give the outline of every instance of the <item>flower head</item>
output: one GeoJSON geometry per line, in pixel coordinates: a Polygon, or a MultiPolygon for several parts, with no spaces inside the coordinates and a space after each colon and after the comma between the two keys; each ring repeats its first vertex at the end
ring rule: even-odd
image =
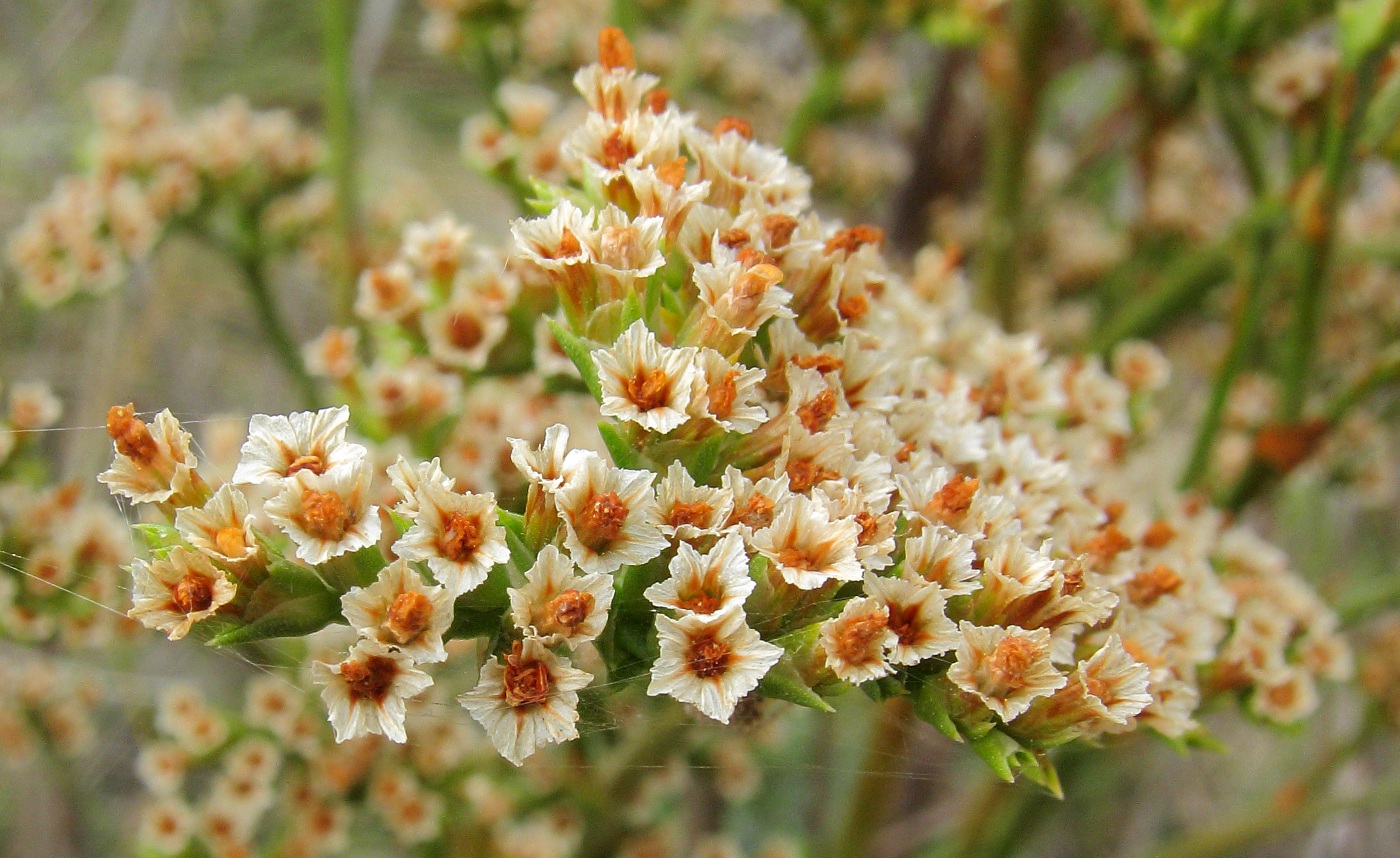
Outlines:
{"type": "Polygon", "coordinates": [[[456,493],[434,482],[425,482],[419,485],[417,496],[418,509],[412,527],[394,543],[393,552],[406,559],[426,562],[433,575],[454,597],[473,590],[485,581],[491,569],[509,558],[504,531],[497,522],[497,509],[493,494],[456,493]]]}
{"type": "Polygon", "coordinates": [[[107,414],[107,430],[112,439],[116,453],[111,468],[97,477],[112,493],[124,496],[137,503],[158,503],[170,501],[173,496],[185,494],[198,478],[194,471],[198,462],[190,451],[191,437],[167,409],[159,413],[154,420],[154,430],[136,416],[132,405],[113,406],[107,414]]]}
{"type": "Polygon", "coordinates": [[[848,601],[838,616],[824,622],[820,630],[821,648],[825,655],[826,665],[841,679],[856,684],[888,675],[892,669],[885,652],[898,645],[898,637],[890,627],[890,616],[887,607],[881,602],[871,598],[859,597],[848,601]]]}
{"type": "Polygon", "coordinates": [[[592,358],[598,370],[602,394],[602,414],[637,423],[649,431],[667,433],[679,427],[689,419],[688,411],[701,379],[696,363],[696,351],[689,348],[671,349],[661,346],[643,322],[637,320],[622,334],[611,349],[593,351],[592,358]]]}
{"type": "Polygon", "coordinates": [[[750,543],[774,565],[787,583],[804,590],[816,589],[831,581],[855,581],[861,579],[862,567],[856,555],[860,526],[851,519],[831,520],[826,507],[822,503],[796,494],[780,509],[770,525],[754,533],[750,543]]]}
{"type": "Polygon", "coordinates": [[[222,563],[239,564],[257,557],[260,552],[254,533],[247,499],[242,492],[233,486],[225,484],[201,507],[182,507],[176,511],[175,527],[189,544],[222,563]]]}
{"type": "Polygon", "coordinates": [[[314,681],[324,686],[322,694],[338,742],[343,742],[368,734],[379,734],[397,743],[404,743],[407,737],[404,726],[407,701],[432,685],[431,677],[414,667],[412,660],[406,653],[390,650],[373,640],[361,640],[350,651],[346,659],[338,664],[316,662],[313,666],[314,681]]]}
{"type": "Polygon", "coordinates": [[[727,724],[738,702],[754,689],[783,654],[782,648],[760,639],[759,634],[747,625],[742,610],[725,611],[716,619],[697,613],[685,613],[677,620],[658,614],[656,622],[661,654],[653,666],[647,693],[654,696],[664,694],[693,705],[710,718],[727,724]]]}
{"type": "Polygon", "coordinates": [[[1027,710],[1035,699],[1052,693],[1067,684],[1067,678],[1050,661],[1050,632],[1047,628],[1027,631],[1018,627],[980,626],[964,621],[959,625],[962,636],[955,664],[948,670],[948,678],[961,689],[979,698],[1005,722],[1010,722],[1027,710]]]}
{"type": "Polygon", "coordinates": [[[266,503],[264,508],[269,518],[283,529],[296,545],[296,557],[312,564],[319,564],[339,555],[375,545],[382,530],[377,508],[369,503],[370,480],[368,462],[363,460],[330,469],[322,473],[309,469],[296,471],[290,479],[284,480],[277,495],[266,503]]]}
{"type": "Polygon", "coordinates": [[[612,576],[604,573],[577,575],[571,559],[550,544],[542,549],[535,563],[525,574],[527,584],[523,587],[509,589],[512,616],[516,627],[550,645],[563,642],[571,649],[584,642],[595,639],[602,633],[614,595],[612,576]]]}
{"type": "Polygon", "coordinates": [[[453,619],[452,595],[442,587],[429,585],[401,558],[381,570],[375,583],[365,588],[355,587],[341,597],[342,612],[351,626],[364,637],[377,642],[386,648],[402,652],[417,662],[441,662],[447,659],[443,636],[453,619]]]}
{"type": "Polygon", "coordinates": [[[233,482],[241,484],[256,484],[274,482],[305,472],[320,476],[341,465],[352,465],[364,460],[368,454],[363,446],[345,441],[350,411],[345,405],[313,412],[299,412],[288,415],[254,415],[250,422],[248,439],[242,449],[240,462],[233,476],[233,482]]]}
{"type": "Polygon", "coordinates": [[[564,468],[568,476],[555,495],[555,500],[566,527],[565,545],[576,564],[587,572],[613,572],[622,566],[642,564],[658,555],[668,544],[659,527],[655,498],[651,487],[656,475],[651,472],[616,468],[591,451],[575,450],[568,455],[564,468]]]}
{"type": "Polygon", "coordinates": [[[708,553],[702,554],[688,543],[681,543],[669,566],[669,577],[647,588],[643,595],[656,607],[672,609],[684,614],[691,613],[718,620],[722,614],[741,608],[756,585],[748,575],[749,565],[742,538],[738,534],[732,533],[722,538],[708,553]]]}
{"type": "Polygon", "coordinates": [[[133,605],[128,614],[147,627],[166,632],[171,641],[184,638],[194,624],[212,615],[235,597],[236,587],[224,572],[216,567],[203,555],[178,546],[165,557],[148,561],[137,559],[132,561],[133,589],[133,605]]]}
{"type": "Polygon", "coordinates": [[[461,704],[484,729],[501,755],[519,766],[542,745],[567,741],[577,737],[578,692],[593,680],[590,674],[572,667],[568,660],[549,651],[541,641],[528,639],[515,643],[511,652],[483,664],[478,687],[458,697],[461,704]]]}

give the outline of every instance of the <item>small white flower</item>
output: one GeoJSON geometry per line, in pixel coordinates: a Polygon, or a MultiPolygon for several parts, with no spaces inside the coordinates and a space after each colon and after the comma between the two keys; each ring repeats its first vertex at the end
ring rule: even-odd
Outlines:
{"type": "Polygon", "coordinates": [[[667,537],[678,540],[691,540],[718,533],[728,520],[733,504],[732,495],[724,489],[699,486],[691,475],[679,461],[673,461],[659,485],[657,493],[658,509],[661,530],[667,537]]]}
{"type": "Polygon", "coordinates": [[[542,745],[567,741],[577,737],[578,692],[592,681],[592,675],[572,667],[568,659],[557,656],[536,639],[516,642],[510,654],[492,660],[483,665],[478,686],[457,699],[484,729],[501,755],[519,766],[542,745]]]}
{"type": "Polygon", "coordinates": [[[764,370],[733,362],[714,349],[701,348],[697,364],[703,383],[703,395],[697,395],[691,402],[691,412],[693,416],[712,419],[727,431],[746,434],[754,431],[769,419],[768,411],[760,404],[761,398],[760,386],[765,376],[764,370]]]}
{"type": "Polygon", "coordinates": [[[553,545],[542,548],[533,566],[525,574],[527,582],[524,587],[508,589],[515,626],[549,645],[564,643],[571,649],[598,637],[605,627],[614,595],[613,579],[611,575],[599,573],[577,576],[572,562],[553,545]]]}
{"type": "Polygon", "coordinates": [[[415,667],[407,654],[386,649],[375,641],[361,640],[350,651],[346,659],[338,664],[317,662],[312,666],[315,682],[324,686],[322,697],[328,709],[330,722],[335,730],[337,742],[344,742],[368,734],[379,734],[397,743],[404,743],[407,738],[404,726],[407,701],[432,685],[432,677],[415,667]]]}
{"type": "Polygon", "coordinates": [[[412,269],[403,262],[395,262],[383,267],[365,269],[359,277],[357,298],[354,307],[355,314],[363,320],[393,323],[402,321],[422,308],[428,300],[428,293],[423,283],[416,278],[412,269]]]}
{"type": "Polygon", "coordinates": [[[820,642],[827,666],[841,679],[857,684],[885,676],[893,671],[886,657],[886,651],[894,649],[898,644],[898,638],[889,625],[889,613],[884,604],[874,599],[862,597],[848,600],[839,615],[822,623],[820,630],[820,642]]]}
{"type": "Polygon", "coordinates": [[[254,532],[247,499],[241,491],[231,485],[226,484],[216,491],[203,507],[182,507],[176,511],[175,528],[189,544],[217,560],[231,564],[238,564],[256,557],[260,551],[254,532]]]}
{"type": "Polygon", "coordinates": [[[528,442],[519,438],[510,438],[511,461],[525,478],[531,483],[552,492],[558,489],[565,479],[564,466],[568,451],[569,429],[565,424],[556,423],[546,429],[543,443],[537,448],[532,448],[528,442]]]}
{"type": "Polygon", "coordinates": [[[933,584],[905,579],[868,576],[865,583],[866,593],[887,608],[888,627],[896,639],[889,647],[889,660],[892,664],[906,666],[916,664],[930,657],[955,649],[962,640],[958,628],[945,612],[946,603],[940,587],[933,584]]]}
{"type": "Polygon", "coordinates": [[[264,505],[265,513],[297,544],[296,557],[314,565],[323,563],[334,557],[373,545],[378,541],[381,530],[378,508],[369,503],[369,468],[364,460],[319,473],[312,470],[300,470],[283,482],[279,493],[264,505]]]}
{"type": "Polygon", "coordinates": [[[304,472],[322,475],[341,465],[359,463],[367,458],[364,446],[344,441],[349,421],[349,410],[345,405],[313,412],[299,412],[288,415],[254,415],[250,421],[248,438],[242,448],[240,461],[232,480],[239,484],[257,484],[273,482],[304,472]]]}
{"type": "Polygon", "coordinates": [[[413,464],[400,454],[396,462],[386,468],[386,474],[401,500],[394,506],[394,512],[409,517],[415,516],[418,511],[418,490],[423,484],[432,483],[448,490],[455,489],[456,481],[442,470],[440,459],[436,457],[430,461],[413,464]]]}
{"type": "Polygon", "coordinates": [[[649,431],[668,434],[689,420],[688,410],[701,379],[697,365],[697,354],[694,348],[671,349],[661,346],[652,332],[639,320],[631,325],[619,338],[611,349],[592,351],[592,359],[598,371],[602,394],[601,414],[638,424],[649,431]]]}
{"type": "Polygon", "coordinates": [[[422,315],[423,332],[433,359],[444,365],[475,370],[479,370],[485,366],[491,350],[500,342],[506,333],[508,322],[504,314],[494,311],[477,296],[470,295],[463,297],[454,297],[453,301],[422,315]]]}
{"type": "Polygon", "coordinates": [[[761,640],[757,632],[747,625],[742,610],[724,612],[717,620],[695,613],[685,613],[677,620],[658,614],[656,622],[661,654],[653,666],[647,694],[653,696],[666,694],[682,702],[692,704],[708,717],[727,724],[738,702],[754,689],[783,654],[782,648],[761,640]]]}
{"type": "Polygon", "coordinates": [[[669,566],[670,576],[646,589],[644,595],[654,606],[717,619],[722,613],[741,608],[756,585],[749,575],[749,560],[745,552],[742,537],[732,533],[725,536],[708,553],[702,554],[688,543],[681,543],[669,566]]]}
{"type": "Polygon", "coordinates": [[[194,624],[212,615],[236,596],[236,586],[223,571],[217,568],[203,555],[178,546],[167,557],[148,560],[134,559],[131,568],[133,579],[133,606],[127,614],[147,627],[166,632],[172,641],[184,638],[194,624]]]}
{"type": "Polygon", "coordinates": [[[856,555],[860,526],[850,519],[830,520],[826,506],[805,496],[793,495],[777,514],[771,525],[754,533],[750,544],[775,565],[787,583],[804,590],[816,589],[831,581],[857,581],[862,577],[862,566],[856,555]]]}
{"type": "Polygon", "coordinates": [[[1027,631],[1018,627],[976,626],[964,620],[960,625],[962,636],[956,661],[947,673],[949,680],[963,690],[978,697],[1005,722],[1010,722],[1027,710],[1035,699],[1052,693],[1066,684],[1068,678],[1051,663],[1049,629],[1027,631]]]}
{"type": "Polygon", "coordinates": [[[113,441],[116,453],[110,469],[98,476],[98,480],[107,485],[113,494],[125,496],[135,503],[164,503],[187,490],[198,477],[195,470],[199,462],[190,451],[192,436],[183,430],[168,409],[159,413],[153,422],[154,432],[136,416],[132,406],[114,406],[107,415],[107,430],[113,441]]]}
{"type": "Polygon", "coordinates": [[[375,583],[365,588],[355,587],[341,597],[342,612],[351,626],[364,637],[406,654],[416,662],[436,663],[447,659],[443,636],[453,620],[453,596],[442,587],[429,585],[401,558],[382,569],[375,583]]]}
{"type": "Polygon", "coordinates": [[[920,535],[907,539],[904,543],[905,556],[902,567],[903,577],[933,583],[942,588],[947,596],[968,595],[980,588],[980,573],[973,565],[976,558],[971,537],[956,532],[942,525],[926,528],[920,535]]]}
{"type": "Polygon", "coordinates": [[[657,556],[669,545],[659,526],[655,498],[651,488],[655,473],[617,468],[590,451],[576,449],[567,455],[564,469],[568,476],[555,495],[555,501],[566,527],[565,546],[577,565],[587,572],[613,572],[625,565],[639,565],[657,556]]]}
{"type": "Polygon", "coordinates": [[[497,508],[493,494],[458,494],[430,481],[418,486],[418,509],[413,526],[394,543],[393,552],[409,560],[426,562],[434,577],[455,597],[471,591],[484,582],[493,567],[510,559],[504,531],[497,522],[497,508]]]}

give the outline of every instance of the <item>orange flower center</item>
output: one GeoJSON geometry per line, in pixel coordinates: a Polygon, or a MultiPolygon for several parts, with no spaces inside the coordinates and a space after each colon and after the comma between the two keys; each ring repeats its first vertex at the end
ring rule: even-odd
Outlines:
{"type": "Polygon", "coordinates": [[[711,385],[708,396],[709,400],[709,411],[716,418],[722,420],[727,419],[733,412],[735,402],[737,398],[737,379],[739,375],[739,370],[729,370],[716,382],[711,385]]]}
{"type": "Polygon", "coordinates": [[[287,467],[286,475],[290,476],[300,471],[308,471],[317,475],[324,474],[327,468],[325,461],[315,453],[296,457],[287,467]]]}
{"type": "Polygon", "coordinates": [[[593,495],[585,505],[576,523],[576,532],[581,542],[593,551],[601,552],[620,537],[629,511],[627,506],[614,491],[593,495]]]}
{"type": "Polygon", "coordinates": [[[437,542],[438,551],[448,559],[458,563],[467,562],[484,541],[479,520],[475,517],[461,512],[454,511],[446,513],[443,517],[441,534],[437,542]]]}
{"type": "Polygon", "coordinates": [[[460,350],[468,351],[479,345],[484,338],[484,331],[481,325],[473,315],[459,312],[451,315],[447,321],[447,335],[452,345],[460,350]]]}
{"type": "Polygon", "coordinates": [[[834,636],[835,655],[844,662],[854,664],[876,659],[880,656],[872,650],[872,646],[889,626],[889,620],[885,614],[872,612],[854,617],[844,622],[834,636]]]}
{"type": "Polygon", "coordinates": [[[911,646],[919,642],[924,637],[924,631],[918,621],[919,609],[917,605],[909,605],[903,606],[891,604],[886,606],[888,611],[888,626],[896,635],[902,645],[911,646]]]}
{"type": "Polygon", "coordinates": [[[626,380],[625,386],[628,399],[642,412],[647,412],[665,405],[669,397],[670,387],[670,379],[662,369],[652,369],[645,372],[638,372],[626,380]]]}
{"type": "Polygon", "coordinates": [[[1141,607],[1149,607],[1154,604],[1161,598],[1174,592],[1185,582],[1174,570],[1163,564],[1159,564],[1151,569],[1140,572],[1129,581],[1127,587],[1127,594],[1133,603],[1141,607]]]}
{"type": "Polygon", "coordinates": [[[702,589],[679,599],[676,603],[676,607],[705,615],[713,614],[720,606],[722,602],[720,597],[702,589]]]}
{"type": "Polygon", "coordinates": [[[398,644],[407,644],[423,633],[429,627],[433,612],[431,601],[422,593],[414,591],[406,591],[397,596],[388,609],[383,627],[398,644]]]}
{"type": "Polygon", "coordinates": [[[370,655],[362,661],[346,661],[341,663],[340,676],[349,689],[352,700],[369,700],[377,703],[383,700],[389,691],[399,671],[397,663],[392,659],[384,656],[370,655]]]}
{"type": "Polygon", "coordinates": [[[558,627],[572,631],[578,629],[588,618],[595,604],[595,599],[592,594],[568,588],[550,600],[545,607],[545,615],[558,627]]]}
{"type": "Polygon", "coordinates": [[[695,675],[703,680],[721,676],[728,670],[733,657],[732,653],[728,645],[716,639],[712,632],[690,641],[687,657],[688,666],[695,675]]]}
{"type": "Polygon", "coordinates": [[[158,448],[145,423],[135,416],[133,403],[125,406],[112,406],[107,413],[107,432],[114,442],[118,453],[138,465],[150,465],[158,453],[158,448]]]}
{"type": "Polygon", "coordinates": [[[208,610],[214,601],[213,582],[205,576],[191,572],[173,586],[171,593],[171,602],[180,613],[188,614],[208,610]]]}
{"type": "Polygon", "coordinates": [[[761,494],[755,493],[746,502],[742,508],[736,510],[733,520],[743,524],[753,529],[760,529],[768,526],[772,523],[775,504],[772,500],[761,494]]]}
{"type": "Polygon", "coordinates": [[[713,507],[706,503],[699,501],[691,503],[678,502],[673,505],[667,517],[667,524],[674,527],[689,525],[696,527],[703,527],[713,512],[713,507]]]}
{"type": "Polygon", "coordinates": [[[826,480],[836,479],[840,476],[839,472],[825,467],[811,459],[796,459],[788,462],[786,472],[789,478],[791,491],[798,493],[805,493],[817,484],[826,480]]]}
{"type": "Polygon", "coordinates": [[[239,557],[245,553],[247,546],[243,529],[235,526],[220,528],[214,535],[213,541],[215,546],[223,556],[234,558],[239,557]]]}
{"type": "Polygon", "coordinates": [[[316,538],[328,541],[338,541],[345,536],[354,519],[343,498],[335,492],[321,492],[304,489],[301,500],[301,511],[297,519],[298,524],[309,534],[316,538]]]}
{"type": "Polygon", "coordinates": [[[816,433],[824,430],[836,412],[838,401],[834,392],[830,388],[826,389],[798,408],[796,413],[802,425],[811,433],[816,433]]]}
{"type": "Polygon", "coordinates": [[[1039,648],[1032,642],[1024,638],[1009,634],[998,643],[989,660],[988,669],[994,678],[1006,685],[1018,686],[1023,684],[1023,676],[1039,655],[1039,648]]]}
{"type": "Polygon", "coordinates": [[[945,520],[955,519],[965,513],[970,507],[974,496],[980,484],[980,479],[959,474],[947,482],[934,496],[923,510],[933,520],[945,520]]]}
{"type": "Polygon", "coordinates": [[[504,699],[507,705],[515,708],[546,703],[549,698],[552,678],[546,665],[541,661],[524,659],[521,653],[522,649],[520,642],[516,642],[511,654],[506,657],[503,677],[504,699]]]}

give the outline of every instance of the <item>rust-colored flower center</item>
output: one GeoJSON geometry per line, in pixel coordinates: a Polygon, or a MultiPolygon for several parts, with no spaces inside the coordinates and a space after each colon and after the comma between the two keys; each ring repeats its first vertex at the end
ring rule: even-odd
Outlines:
{"type": "Polygon", "coordinates": [[[582,249],[580,241],[574,233],[567,226],[562,229],[558,248],[552,258],[565,258],[577,256],[581,253],[582,249]]]}
{"type": "Polygon", "coordinates": [[[947,521],[956,519],[966,513],[980,484],[980,479],[959,474],[947,482],[933,497],[923,510],[934,521],[947,521]]]}
{"type": "Polygon", "coordinates": [[[521,645],[517,642],[512,653],[506,657],[503,676],[504,698],[507,705],[515,708],[546,703],[549,698],[552,678],[546,664],[541,661],[525,659],[521,654],[521,645]]]}
{"type": "Polygon", "coordinates": [[[382,701],[390,690],[399,671],[397,663],[391,658],[375,655],[369,655],[362,661],[349,660],[341,663],[340,675],[349,690],[352,700],[368,700],[378,703],[382,701]]]}
{"type": "Polygon", "coordinates": [[[460,312],[451,314],[447,321],[447,336],[453,346],[458,349],[468,351],[478,346],[483,340],[485,335],[482,326],[475,316],[469,313],[460,312]]]}
{"type": "Polygon", "coordinates": [[[1085,690],[1090,695],[1102,702],[1106,704],[1110,702],[1111,686],[1101,678],[1093,676],[1089,676],[1084,681],[1085,690]]]}
{"type": "Polygon", "coordinates": [[[180,613],[188,614],[208,610],[213,603],[214,595],[213,582],[205,576],[194,573],[190,573],[174,585],[171,591],[171,602],[180,613]]]}
{"type": "Polygon", "coordinates": [[[700,679],[708,679],[721,676],[729,669],[733,656],[729,646],[715,637],[712,632],[693,639],[690,643],[687,655],[687,662],[690,669],[700,679]]]}
{"type": "Polygon", "coordinates": [[[775,508],[774,501],[762,494],[755,493],[747,500],[743,506],[735,511],[733,520],[755,530],[769,526],[772,522],[775,508]]]}
{"type": "Polygon", "coordinates": [[[599,255],[602,260],[617,267],[626,267],[630,261],[635,259],[645,252],[642,242],[642,234],[636,227],[629,224],[622,226],[606,226],[599,233],[599,255]]]}
{"type": "Polygon", "coordinates": [[[1144,531],[1141,541],[1146,548],[1159,549],[1170,543],[1176,534],[1175,530],[1167,521],[1159,519],[1148,526],[1144,531]]]}
{"type": "Polygon", "coordinates": [[[146,424],[135,416],[133,404],[129,403],[125,406],[112,406],[107,413],[107,432],[114,442],[118,453],[138,465],[150,465],[158,454],[158,447],[146,424]]]}
{"type": "Polygon", "coordinates": [[[710,615],[717,611],[722,603],[720,596],[711,593],[704,589],[698,589],[692,593],[683,595],[675,603],[677,608],[691,611],[698,614],[710,615]]]}
{"type": "Polygon", "coordinates": [[[836,412],[838,401],[834,391],[827,387],[820,393],[798,408],[796,412],[800,422],[810,433],[816,433],[824,430],[836,412]]]}
{"type": "Polygon", "coordinates": [[[285,475],[290,476],[301,471],[308,471],[317,475],[324,474],[327,469],[327,464],[321,456],[313,453],[298,456],[289,463],[285,475]]]}
{"type": "Polygon", "coordinates": [[[826,467],[811,459],[793,459],[788,462],[786,472],[789,478],[790,487],[793,492],[802,493],[809,491],[812,487],[823,481],[840,478],[839,472],[826,467]]]}
{"type": "Polygon", "coordinates": [[[1039,649],[1033,642],[1019,636],[1009,635],[999,642],[988,660],[988,670],[995,679],[1006,685],[1017,686],[1023,684],[1023,676],[1039,655],[1039,649]]]}
{"type": "Polygon", "coordinates": [[[395,274],[382,269],[372,269],[368,275],[368,285],[380,303],[386,306],[392,307],[401,303],[407,298],[409,289],[406,281],[395,274]]]}
{"type": "Polygon", "coordinates": [[[441,533],[437,541],[437,548],[442,556],[454,562],[461,563],[468,562],[483,542],[482,528],[477,517],[457,511],[446,512],[442,517],[441,533]]]}
{"type": "MultiPolygon", "coordinates": [[[[686,163],[686,157],[680,157],[657,168],[656,173],[658,178],[664,183],[674,189],[678,189],[685,179],[686,163]]],[[[661,101],[660,109],[652,109],[656,114],[664,111],[668,97],[661,101]]],[[[648,95],[648,102],[654,101],[658,91],[654,91],[648,95]]],[[[659,91],[664,93],[664,89],[659,91]]]]}
{"type": "Polygon", "coordinates": [[[572,589],[567,589],[557,595],[545,605],[545,616],[557,627],[571,631],[578,629],[589,617],[595,604],[595,599],[592,594],[572,589]]]}
{"type": "Polygon", "coordinates": [[[639,371],[626,380],[625,385],[628,399],[642,412],[647,412],[665,405],[668,401],[671,383],[669,376],[662,369],[652,369],[645,371],[639,371]]]}
{"type": "Polygon", "coordinates": [[[844,362],[841,358],[821,352],[815,354],[795,356],[790,361],[798,367],[814,369],[823,374],[840,371],[844,367],[844,362]]]}
{"type": "Polygon", "coordinates": [[[722,118],[715,126],[713,134],[716,139],[731,131],[736,132],[745,139],[752,140],[754,135],[753,129],[750,123],[743,119],[731,116],[722,118]]]}
{"type": "Polygon", "coordinates": [[[1110,523],[1088,539],[1084,547],[1084,552],[1088,554],[1092,560],[1101,565],[1109,562],[1118,554],[1132,546],[1132,541],[1114,524],[1110,523]]]}
{"type": "Polygon", "coordinates": [[[860,528],[858,535],[858,544],[865,546],[874,542],[879,533],[879,519],[868,511],[862,511],[853,518],[860,528]]]}
{"type": "Polygon", "coordinates": [[[575,527],[576,533],[583,544],[594,551],[601,552],[620,537],[629,511],[628,507],[619,497],[616,492],[595,494],[587,501],[578,517],[575,527]]]}
{"type": "Polygon", "coordinates": [[[901,645],[910,646],[917,644],[924,636],[924,629],[918,621],[919,605],[902,605],[888,604],[887,608],[888,612],[888,627],[895,633],[901,645]]]}
{"type": "Polygon", "coordinates": [[[1174,570],[1163,564],[1159,564],[1151,569],[1140,572],[1129,581],[1127,587],[1127,594],[1132,602],[1140,607],[1149,607],[1157,602],[1162,597],[1173,593],[1185,582],[1174,570]]]}
{"type": "Polygon", "coordinates": [[[817,560],[808,549],[795,546],[789,546],[778,553],[777,560],[780,565],[788,568],[805,571],[811,571],[817,569],[820,565],[817,560]]]}
{"type": "Polygon", "coordinates": [[[710,385],[708,394],[709,410],[714,417],[720,420],[725,420],[732,414],[737,397],[737,381],[739,374],[739,370],[729,370],[715,382],[710,385]]]}
{"type": "Polygon", "coordinates": [[[799,225],[797,219],[789,215],[776,213],[765,216],[761,222],[763,229],[768,233],[770,247],[781,248],[787,245],[799,225]]]}
{"type": "Polygon", "coordinates": [[[837,310],[840,316],[847,321],[857,321],[866,315],[869,310],[869,299],[863,291],[843,297],[838,301],[837,310]]]}
{"type": "Polygon", "coordinates": [[[637,154],[635,147],[631,141],[624,136],[621,129],[615,129],[602,141],[601,148],[602,162],[605,167],[612,170],[617,169],[637,154]]]}
{"type": "Polygon", "coordinates": [[[830,255],[839,251],[848,254],[856,252],[859,248],[868,244],[879,246],[883,244],[885,238],[884,231],[878,227],[870,225],[857,225],[857,226],[837,231],[827,242],[824,248],[824,253],[830,255]]]}
{"type": "Polygon", "coordinates": [[[334,492],[322,492],[311,490],[304,490],[301,499],[301,511],[297,518],[297,522],[310,536],[327,541],[338,541],[343,538],[353,523],[354,517],[341,496],[334,492]]]}
{"type": "Polygon", "coordinates": [[[598,38],[598,60],[600,65],[609,69],[636,69],[636,64],[633,49],[624,32],[620,28],[608,26],[600,30],[598,38]]]}
{"type": "Polygon", "coordinates": [[[836,656],[841,660],[849,664],[856,664],[880,658],[879,653],[872,650],[872,646],[883,634],[888,627],[889,620],[885,613],[871,612],[851,618],[844,622],[835,633],[833,642],[836,656]]]}
{"type": "Polygon", "coordinates": [[[429,628],[433,613],[433,607],[428,597],[422,593],[414,591],[407,591],[398,595],[388,609],[383,626],[384,630],[399,644],[408,644],[429,628]]]}
{"type": "Polygon", "coordinates": [[[714,510],[712,506],[702,501],[688,502],[677,502],[673,504],[666,519],[666,523],[673,527],[688,525],[702,529],[707,523],[714,510]]]}
{"type": "Polygon", "coordinates": [[[220,553],[226,557],[235,558],[241,557],[247,550],[247,545],[243,528],[235,526],[230,526],[219,529],[214,535],[212,541],[220,553]]]}

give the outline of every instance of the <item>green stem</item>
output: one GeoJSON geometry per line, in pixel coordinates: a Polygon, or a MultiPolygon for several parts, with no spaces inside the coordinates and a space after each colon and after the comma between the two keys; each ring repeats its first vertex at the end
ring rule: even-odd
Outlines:
{"type": "Polygon", "coordinates": [[[1330,424],[1334,424],[1341,419],[1372,392],[1378,388],[1400,379],[1400,343],[1392,343],[1381,351],[1366,374],[1346,388],[1328,405],[1323,418],[1330,424]]]}
{"type": "Polygon", "coordinates": [[[306,369],[299,348],[283,324],[262,265],[261,245],[258,232],[254,229],[246,233],[246,245],[235,257],[243,275],[259,321],[285,370],[299,388],[306,407],[315,409],[320,404],[320,395],[315,382],[306,369]]]}
{"type": "Polygon", "coordinates": [[[1151,335],[1195,305],[1215,286],[1230,275],[1232,267],[1226,239],[1209,248],[1183,254],[1164,274],[1161,283],[1142,298],[1128,305],[1111,316],[1090,343],[1093,351],[1105,353],[1124,340],[1151,335]]]}
{"type": "Polygon", "coordinates": [[[909,711],[907,700],[891,699],[881,706],[876,722],[871,728],[866,743],[866,751],[860,774],[851,793],[846,819],[840,834],[824,853],[840,858],[862,858],[870,853],[873,839],[888,813],[891,794],[901,776],[906,724],[909,711]]]}
{"type": "Polygon", "coordinates": [[[814,76],[804,99],[790,119],[783,137],[782,147],[789,157],[795,159],[801,158],[808,138],[813,128],[835,114],[841,107],[841,77],[845,66],[841,60],[831,57],[824,57],[814,76]]]}
{"type": "Polygon", "coordinates": [[[1205,472],[1213,445],[1221,423],[1228,394],[1250,351],[1257,340],[1264,318],[1268,295],[1268,259],[1274,244],[1273,230],[1262,230],[1256,238],[1247,276],[1243,285],[1243,299],[1236,318],[1232,341],[1213,384],[1207,408],[1199,426],[1192,452],[1180,481],[1180,487],[1183,491],[1196,483],[1205,472]]]}
{"type": "Polygon", "coordinates": [[[1297,421],[1302,417],[1316,350],[1327,278],[1333,254],[1342,186],[1351,172],[1356,148],[1367,106],[1375,90],[1379,63],[1384,53],[1377,52],[1366,58],[1358,69],[1350,92],[1343,86],[1336,86],[1332,100],[1331,118],[1324,133],[1320,185],[1314,210],[1305,214],[1304,255],[1300,284],[1283,362],[1281,416],[1286,421],[1297,421]]]}
{"type": "Polygon", "coordinates": [[[1214,94],[1222,124],[1239,160],[1240,166],[1252,194],[1257,199],[1268,192],[1268,180],[1263,151],[1256,124],[1250,121],[1251,117],[1247,110],[1247,101],[1234,77],[1222,75],[1214,78],[1214,94]]]}
{"type": "Polygon", "coordinates": [[[322,35],[325,122],[328,147],[327,165],[336,189],[335,227],[342,255],[335,299],[336,316],[341,324],[351,324],[360,257],[359,248],[360,225],[358,198],[356,128],[350,53],[354,14],[352,0],[320,0],[322,35]]]}
{"type": "Polygon", "coordinates": [[[979,250],[978,283],[984,304],[994,311],[1008,332],[1018,328],[1018,255],[1026,219],[1024,197],[1026,180],[1048,74],[1046,44],[1059,17],[1060,0],[1033,0],[1013,6],[1014,69],[1008,70],[1000,92],[993,95],[989,114],[990,141],[986,181],[988,199],[984,236],[979,250]]]}

